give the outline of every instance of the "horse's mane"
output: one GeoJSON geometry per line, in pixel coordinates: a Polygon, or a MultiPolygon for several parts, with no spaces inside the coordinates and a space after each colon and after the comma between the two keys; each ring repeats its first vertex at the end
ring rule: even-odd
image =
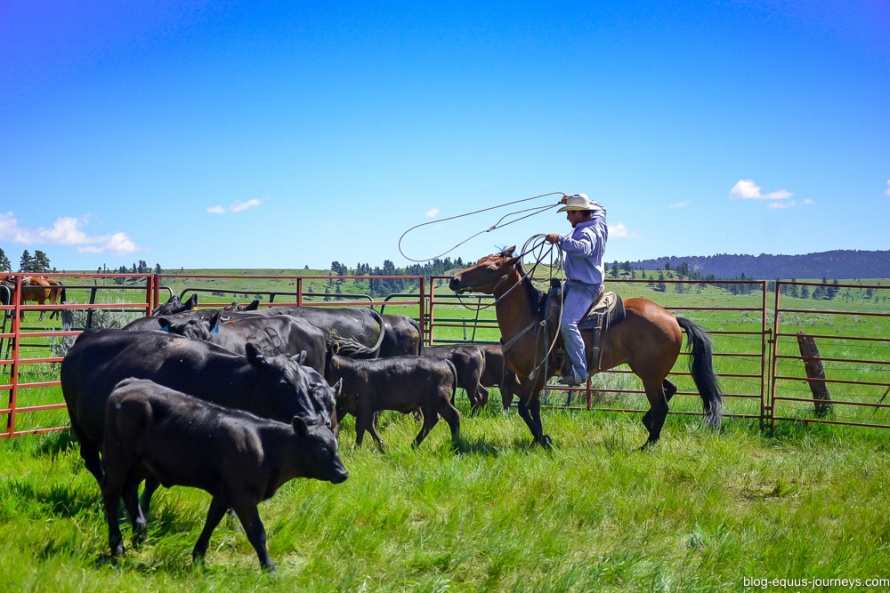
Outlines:
{"type": "Polygon", "coordinates": [[[532,305],[533,309],[540,318],[544,302],[544,293],[536,288],[527,274],[521,261],[518,261],[516,265],[517,272],[519,273],[523,288],[527,293],[532,305]]]}

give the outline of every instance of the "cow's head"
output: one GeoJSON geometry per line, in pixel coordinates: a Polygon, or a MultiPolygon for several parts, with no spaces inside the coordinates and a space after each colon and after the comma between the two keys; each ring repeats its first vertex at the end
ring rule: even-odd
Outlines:
{"type": "Polygon", "coordinates": [[[331,416],[330,411],[322,412],[333,407],[325,401],[335,396],[320,392],[318,387],[310,378],[310,371],[319,377],[314,382],[325,383],[319,374],[309,367],[303,366],[300,362],[300,356],[290,356],[282,354],[262,353],[253,342],[246,342],[245,352],[248,363],[258,371],[259,378],[255,387],[256,396],[262,398],[270,408],[264,415],[273,418],[280,418],[284,413],[288,419],[296,415],[309,422],[320,421],[321,424],[329,424],[331,416]]]}

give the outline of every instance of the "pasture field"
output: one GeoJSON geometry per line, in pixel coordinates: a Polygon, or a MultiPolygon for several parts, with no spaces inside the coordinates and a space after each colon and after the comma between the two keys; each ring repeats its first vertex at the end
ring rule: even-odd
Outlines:
{"type": "MultiPolygon", "coordinates": [[[[503,413],[492,406],[473,418],[460,400],[463,439],[453,448],[446,427],[438,425],[417,451],[409,446],[419,427],[411,416],[383,415],[380,429],[388,449],[354,448],[354,424],[348,418],[341,433],[341,455],[352,476],[341,486],[305,480],[293,481],[260,506],[278,576],[264,575],[241,529],[227,519],[215,531],[204,567],[194,567],[189,554],[201,528],[210,497],[200,491],[176,487],[158,492],[149,522],[149,541],[137,550],[128,545],[127,556],[113,563],[108,554],[106,530],[98,486],[86,470],[68,433],[0,440],[0,572],[9,591],[430,591],[743,591],[747,582],[847,579],[857,587],[818,587],[824,591],[886,591],[890,572],[890,443],[884,431],[786,423],[773,433],[761,434],[755,421],[728,418],[719,434],[703,428],[694,417],[669,416],[661,443],[646,452],[636,450],[646,436],[636,417],[595,412],[545,410],[544,423],[556,446],[549,451],[530,446],[528,431],[514,412],[503,413]],[[881,587],[868,579],[884,579],[881,587]]],[[[757,586],[746,590],[808,590],[814,587],[757,586]]]]}
{"type": "MultiPolygon", "coordinates": [[[[638,411],[647,409],[636,378],[626,371],[595,376],[592,412],[568,405],[568,392],[554,389],[545,396],[544,427],[555,443],[550,452],[531,446],[531,435],[514,410],[500,411],[496,389],[488,408],[474,417],[462,392],[457,399],[462,415],[462,440],[454,447],[442,422],[417,451],[409,446],[420,427],[408,416],[383,414],[380,432],[388,448],[354,448],[354,422],[347,418],[341,433],[341,455],[352,477],[340,486],[305,480],[292,481],[259,507],[279,575],[264,575],[240,527],[227,519],[214,533],[204,567],[193,567],[189,553],[202,528],[209,497],[202,492],[178,487],[158,493],[149,522],[149,542],[114,563],[110,558],[99,488],[81,462],[76,445],[65,432],[0,440],[0,573],[10,591],[167,590],[171,591],[292,590],[323,591],[876,591],[890,588],[890,431],[784,420],[763,431],[753,416],[760,412],[762,327],[772,331],[774,294],[767,294],[764,320],[762,294],[733,295],[709,285],[679,293],[669,284],[664,293],[645,283],[611,284],[623,297],[645,296],[695,321],[713,335],[716,369],[726,394],[724,427],[718,434],[700,426],[701,403],[679,362],[671,379],[681,385],[658,445],[643,453],[636,449],[646,439],[638,411]]],[[[831,384],[833,399],[876,404],[888,385],[888,343],[829,339],[830,335],[885,339],[890,335],[886,289],[876,298],[853,289],[831,301],[782,297],[782,308],[807,312],[780,312],[778,374],[789,377],[777,385],[784,406],[782,415],[807,421],[814,415],[793,335],[800,330],[817,336],[825,358],[869,359],[872,363],[825,362],[830,380],[871,381],[878,386],[831,384]]],[[[459,340],[497,341],[492,309],[480,311],[443,298],[434,308],[436,342],[459,340]],[[475,317],[489,321],[473,335],[475,317]]],[[[833,419],[890,425],[888,408],[861,405],[834,408],[833,419]]],[[[18,429],[67,424],[65,410],[20,415],[18,429]]],[[[58,387],[20,389],[20,406],[62,402],[58,387]]],[[[23,382],[57,379],[57,363],[23,365],[23,382]]],[[[245,278],[241,302],[254,292],[279,290],[245,278]]],[[[387,306],[386,313],[418,314],[409,306],[387,306]]],[[[58,329],[57,322],[38,323],[31,312],[27,325],[58,329]]],[[[36,343],[26,356],[48,356],[36,343]]],[[[218,302],[231,302],[231,295],[216,295],[218,302]]]]}

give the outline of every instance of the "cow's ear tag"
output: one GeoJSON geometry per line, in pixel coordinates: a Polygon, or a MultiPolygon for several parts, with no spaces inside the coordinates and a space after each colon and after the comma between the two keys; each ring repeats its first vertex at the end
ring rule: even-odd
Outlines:
{"type": "Polygon", "coordinates": [[[219,325],[215,325],[211,331],[211,335],[218,335],[219,331],[219,325]]]}
{"type": "Polygon", "coordinates": [[[169,327],[167,326],[162,326],[159,330],[165,333],[169,333],[169,327]]]}

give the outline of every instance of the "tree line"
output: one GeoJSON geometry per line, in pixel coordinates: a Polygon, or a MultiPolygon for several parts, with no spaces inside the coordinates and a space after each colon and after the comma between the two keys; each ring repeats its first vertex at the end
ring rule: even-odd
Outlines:
{"type": "MultiPolygon", "coordinates": [[[[416,263],[405,267],[396,267],[392,260],[384,260],[382,267],[378,266],[371,267],[368,263],[358,263],[351,269],[346,265],[338,261],[332,262],[330,270],[334,276],[368,276],[366,289],[368,294],[374,298],[387,296],[400,293],[413,292],[418,289],[417,283],[414,279],[396,278],[389,278],[389,276],[422,276],[427,280],[434,276],[441,276],[454,268],[463,268],[465,264],[461,258],[453,260],[447,257],[443,259],[436,258],[423,264],[416,263]]],[[[328,289],[333,292],[341,293],[343,281],[332,281],[328,284],[328,289]]]]}
{"type": "MultiPolygon", "coordinates": [[[[744,272],[732,278],[718,278],[713,274],[705,275],[691,268],[687,261],[672,266],[668,260],[664,265],[664,269],[649,271],[652,281],[649,286],[658,292],[667,292],[667,277],[680,280],[702,281],[735,295],[746,295],[757,289],[759,283],[756,279],[747,277],[744,272]]],[[[839,281],[835,278],[830,284],[827,278],[823,276],[821,285],[813,287],[806,285],[797,285],[795,279],[781,285],[781,293],[790,297],[817,300],[833,300],[840,294],[839,281]]],[[[614,261],[607,276],[616,279],[622,276],[635,279],[639,271],[641,279],[647,279],[647,270],[637,270],[629,261],[620,264],[614,261]]],[[[690,292],[690,285],[674,284],[674,291],[678,293],[690,292]]],[[[767,282],[767,291],[775,292],[779,280],[771,280],[767,282]]],[[[867,298],[872,296],[868,293],[867,298]]]]}
{"type": "MultiPolygon", "coordinates": [[[[28,250],[24,250],[19,260],[18,272],[39,274],[44,273],[55,273],[59,272],[51,263],[46,253],[40,250],[35,250],[33,256],[28,250]]],[[[159,263],[151,267],[143,260],[138,260],[138,263],[133,263],[131,268],[123,265],[110,270],[104,265],[97,268],[96,274],[109,273],[138,273],[142,274],[153,273],[160,274],[164,272],[159,263]]],[[[0,247],[0,272],[14,272],[12,264],[4,250],[0,247]]]]}

